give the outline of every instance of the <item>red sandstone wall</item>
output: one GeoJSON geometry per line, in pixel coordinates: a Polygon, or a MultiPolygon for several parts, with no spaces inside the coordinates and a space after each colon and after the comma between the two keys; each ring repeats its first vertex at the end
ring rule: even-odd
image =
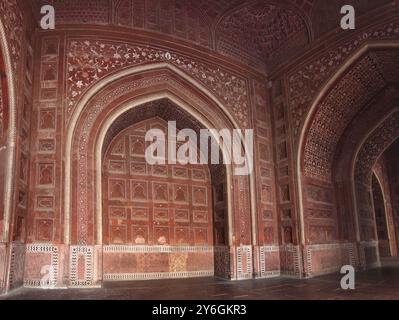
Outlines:
{"type": "MultiPolygon", "coordinates": [[[[66,133],[70,124],[71,117],[81,96],[102,78],[121,69],[141,64],[163,62],[165,61],[178,68],[198,81],[224,102],[231,115],[242,128],[252,127],[251,122],[257,120],[256,148],[261,166],[256,165],[256,190],[259,201],[254,215],[256,220],[252,223],[250,204],[249,179],[235,178],[233,191],[240,197],[234,197],[233,244],[238,250],[216,246],[213,251],[206,253],[208,266],[205,270],[209,270],[215,254],[215,271],[233,278],[245,278],[252,277],[255,260],[258,276],[279,275],[279,251],[278,220],[275,207],[275,200],[271,119],[265,85],[259,77],[251,84],[254,76],[243,69],[232,71],[228,61],[218,60],[218,67],[206,56],[200,61],[189,52],[180,52],[177,46],[168,51],[156,48],[145,49],[138,44],[124,40],[111,41],[105,36],[103,40],[96,32],[83,32],[79,39],[67,31],[57,30],[56,32],[43,34],[38,40],[36,50],[38,58],[36,80],[35,97],[36,101],[32,115],[32,152],[31,163],[30,218],[28,222],[28,242],[33,244],[46,243],[46,246],[38,248],[30,246],[27,255],[26,274],[36,275],[26,279],[27,285],[37,285],[41,264],[35,261],[39,251],[47,256],[47,260],[57,264],[59,269],[66,270],[51,258],[54,245],[64,243],[64,233],[63,178],[62,174],[66,133]],[[257,237],[252,240],[251,231],[255,225],[257,237]],[[262,248],[252,253],[251,243],[262,248]],[[220,68],[225,64],[223,73],[219,73],[220,68]],[[252,106],[256,106],[256,113],[252,110],[252,106]],[[94,42],[92,36],[97,37],[94,42]],[[100,66],[97,70],[94,65],[100,66]]],[[[59,258],[67,262],[70,255],[70,276],[76,285],[95,284],[94,278],[100,279],[106,268],[115,269],[107,259],[114,259],[118,255],[122,264],[127,253],[110,248],[101,253],[102,248],[92,247],[86,251],[76,251],[76,260],[73,249],[67,250],[61,247],[56,251],[59,258]],[[94,270],[89,278],[74,271],[82,267],[94,270]],[[103,255],[106,266],[99,265],[103,255]]],[[[90,229],[88,241],[82,242],[75,224],[71,225],[73,243],[92,245],[95,232],[94,224],[91,222],[86,225],[90,229]]],[[[201,265],[200,260],[190,259],[192,254],[188,252],[169,260],[169,267],[173,261],[187,261],[187,268],[194,271],[201,265]]],[[[79,212],[79,204],[72,203],[73,212],[79,212]]],[[[215,207],[220,213],[223,206],[220,202],[215,207]]],[[[57,276],[62,278],[63,271],[59,271],[57,276]]],[[[213,238],[208,230],[208,241],[213,238]]],[[[222,231],[226,242],[227,231],[222,231]]],[[[145,269],[130,269],[138,272],[145,269]]],[[[74,178],[73,188],[78,182],[74,178]]],[[[80,193],[73,193],[72,197],[76,197],[80,193]]],[[[161,273],[167,269],[153,271],[161,273]]]]}
{"type": "Polygon", "coordinates": [[[377,179],[373,177],[372,187],[373,201],[376,223],[377,235],[379,247],[379,251],[380,257],[391,257],[389,242],[387,220],[385,202],[382,190],[377,179]]]}
{"type": "MultiPolygon", "coordinates": [[[[160,269],[154,269],[155,274],[173,270],[180,277],[182,270],[197,270],[203,261],[207,267],[214,263],[215,273],[235,279],[281,275],[310,276],[335,271],[344,263],[357,264],[359,259],[376,260],[375,242],[365,242],[360,249],[360,258],[353,238],[344,236],[344,229],[352,231],[338,213],[340,203],[330,181],[322,179],[305,179],[303,185],[304,207],[302,218],[298,195],[297,165],[298,138],[310,106],[324,84],[352,54],[369,40],[397,40],[397,21],[386,19],[381,23],[339,39],[330,39],[331,47],[319,47],[286,69],[273,74],[270,86],[263,76],[235,61],[210,52],[190,49],[183,40],[166,42],[159,35],[141,31],[133,36],[123,28],[111,35],[106,28],[88,27],[81,31],[59,28],[53,32],[41,32],[35,40],[27,19],[23,18],[14,0],[7,0],[0,7],[7,29],[16,79],[18,114],[17,125],[18,139],[15,180],[15,199],[11,222],[13,246],[0,245],[0,283],[5,283],[1,261],[10,260],[12,287],[25,281],[25,285],[35,287],[42,284],[43,267],[50,266],[54,269],[48,283],[60,286],[92,286],[100,284],[105,269],[128,274],[146,269],[142,266],[136,268],[125,261],[133,251],[140,258],[144,254],[132,248],[103,247],[96,243],[96,231],[92,193],[93,183],[92,148],[95,138],[89,134],[105,117],[96,118],[96,105],[110,104],[110,109],[119,105],[125,96],[118,94],[118,86],[108,88],[88,104],[77,126],[78,135],[73,140],[72,206],[70,242],[66,243],[65,180],[66,155],[65,143],[73,114],[86,92],[101,80],[122,70],[154,63],[166,63],[193,79],[220,100],[229,115],[240,127],[255,129],[255,176],[252,186],[248,178],[234,178],[232,185],[233,200],[231,234],[231,243],[200,252],[201,258],[195,259],[189,249],[183,252],[169,252],[159,257],[160,269]],[[89,163],[88,171],[80,169],[89,163]],[[84,156],[88,162],[79,162],[84,156]],[[182,262],[186,261],[185,268],[181,269],[182,262]]],[[[94,7],[90,0],[83,4],[96,12],[90,18],[76,13],[76,2],[63,9],[65,22],[74,17],[80,24],[89,18],[97,23],[136,27],[169,34],[208,47],[216,45],[207,30],[208,24],[199,18],[191,19],[187,9],[156,2],[136,16],[129,9],[140,8],[140,1],[120,3],[112,17],[105,2],[94,7]],[[185,14],[170,15],[171,10],[185,14]],[[172,21],[175,29],[167,30],[172,21]],[[194,24],[199,28],[188,28],[194,24]]],[[[196,90],[167,73],[155,73],[148,76],[129,79],[137,92],[148,94],[150,86],[162,86],[194,94],[196,90]]],[[[295,32],[302,32],[306,28],[292,15],[289,21],[297,21],[295,32]]],[[[303,1],[303,8],[309,15],[312,5],[311,1],[303,1]]],[[[223,198],[214,208],[221,214],[225,205],[223,198]]],[[[308,39],[301,36],[294,47],[304,45],[308,39]]],[[[248,48],[256,47],[257,39],[249,39],[248,48]]],[[[226,45],[221,51],[237,57],[226,45]]],[[[226,19],[233,24],[237,23],[233,16],[226,19]]],[[[284,48],[280,42],[273,49],[284,48]]],[[[223,220],[218,227],[226,227],[223,220]]]]}
{"type": "MultiPolygon", "coordinates": [[[[28,213],[28,205],[30,142],[31,111],[33,102],[32,92],[34,72],[33,68],[34,56],[34,20],[25,2],[11,0],[0,2],[0,16],[5,31],[6,39],[2,39],[3,59],[6,49],[10,57],[13,81],[14,96],[10,97],[9,93],[4,93],[5,88],[8,92],[11,77],[9,73],[2,74],[2,107],[0,113],[1,140],[0,145],[3,146],[13,140],[15,144],[15,150],[12,173],[12,189],[2,186],[0,192],[4,198],[6,194],[5,190],[9,191],[12,197],[12,208],[2,208],[0,222],[2,241],[0,259],[0,292],[4,289],[17,287],[23,283],[24,247],[23,243],[26,238],[26,225],[28,213]],[[4,226],[3,222],[5,209],[8,213],[9,223],[7,227],[8,234],[3,234],[4,226]],[[9,122],[11,112],[14,116],[14,123],[9,122]],[[15,103],[11,105],[11,98],[15,103]]],[[[6,175],[4,171],[8,167],[4,151],[0,151],[0,171],[1,181],[6,182],[6,175]]],[[[9,143],[7,150],[12,150],[9,143]]],[[[1,204],[5,203],[3,197],[1,204]]]]}
{"type": "MultiPolygon", "coordinates": [[[[397,39],[397,34],[391,26],[397,26],[397,20],[384,18],[381,23],[365,29],[358,33],[338,38],[330,38],[328,49],[320,48],[311,52],[302,60],[296,60],[288,67],[278,72],[272,77],[273,81],[271,92],[277,92],[277,98],[272,103],[275,119],[274,124],[276,132],[275,142],[277,173],[277,188],[280,192],[279,215],[283,216],[282,211],[288,213],[282,221],[282,228],[286,228],[288,235],[293,222],[294,236],[294,240],[301,245],[297,250],[299,257],[304,256],[304,274],[310,276],[338,270],[342,264],[362,264],[367,259],[375,265],[378,259],[377,245],[374,234],[374,229],[369,226],[372,221],[361,224],[362,244],[356,245],[356,237],[353,204],[350,184],[338,183],[334,186],[331,176],[335,159],[336,147],[349,119],[354,116],[355,106],[348,107],[342,112],[338,110],[338,106],[347,104],[349,100],[341,98],[350,96],[359,101],[372,94],[371,90],[360,93],[359,86],[354,86],[357,76],[355,71],[349,72],[346,80],[343,76],[338,80],[348,84],[338,87],[339,93],[335,95],[328,91],[326,100],[320,100],[306,128],[304,125],[312,105],[320,95],[320,91],[348,58],[366,42],[375,40],[383,33],[385,39],[397,39]],[[285,166],[279,164],[278,152],[288,157],[285,166]],[[299,182],[303,197],[297,193],[299,182]],[[303,144],[299,145],[302,136],[305,136],[303,144]],[[298,162],[298,152],[303,154],[298,162]],[[347,111],[353,113],[348,116],[347,111]],[[290,218],[288,209],[292,214],[290,218]],[[339,119],[334,118],[339,115],[339,119]]],[[[372,146],[383,144],[390,139],[389,129],[379,132],[381,139],[371,139],[363,152],[374,156],[364,158],[360,165],[371,173],[370,163],[375,160],[374,154],[379,152],[372,146]]],[[[370,80],[367,86],[376,88],[370,80]]],[[[393,127],[386,123],[386,128],[393,127]]],[[[371,204],[366,210],[371,210],[371,204]]],[[[365,106],[360,103],[359,107],[365,106]]]]}
{"type": "Polygon", "coordinates": [[[276,166],[275,172],[276,180],[276,192],[277,212],[279,224],[279,236],[281,269],[281,274],[293,275],[300,276],[302,268],[300,262],[299,241],[299,226],[297,212],[297,200],[295,188],[296,181],[294,178],[295,174],[292,168],[293,154],[290,142],[290,129],[289,114],[287,102],[287,93],[285,83],[282,79],[276,79],[269,91],[270,95],[270,102],[272,106],[274,146],[274,155],[276,166]]]}
{"type": "MultiPolygon", "coordinates": [[[[398,254],[399,238],[398,240],[399,230],[399,182],[397,178],[399,170],[398,166],[398,162],[399,158],[397,155],[397,150],[387,155],[387,160],[386,164],[387,168],[387,181],[390,187],[390,195],[392,207],[392,220],[391,225],[392,229],[391,231],[396,237],[396,247],[393,242],[391,244],[393,256],[397,256],[398,254]]],[[[391,238],[394,239],[394,237],[391,238]]]]}
{"type": "Polygon", "coordinates": [[[104,253],[103,271],[107,280],[123,277],[119,274],[129,274],[136,279],[143,277],[151,278],[158,272],[159,276],[170,273],[175,276],[182,275],[214,275],[213,248],[213,221],[214,217],[210,175],[208,167],[204,165],[193,166],[165,165],[148,165],[144,159],[145,151],[149,144],[144,137],[148,130],[156,128],[167,134],[167,123],[157,118],[153,118],[131,126],[115,136],[109,146],[103,146],[107,151],[104,157],[103,190],[103,238],[104,244],[112,246],[104,253]],[[117,247],[121,245],[138,245],[142,248],[136,250],[132,248],[123,253],[117,247]],[[148,246],[148,252],[141,246],[148,246]]]}

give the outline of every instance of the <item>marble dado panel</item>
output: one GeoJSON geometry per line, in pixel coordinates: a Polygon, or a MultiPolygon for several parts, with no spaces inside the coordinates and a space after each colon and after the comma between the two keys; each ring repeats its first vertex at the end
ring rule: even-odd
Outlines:
{"type": "Polygon", "coordinates": [[[125,281],[182,278],[205,277],[215,276],[233,280],[241,280],[255,278],[269,278],[279,276],[284,276],[300,278],[304,277],[309,278],[339,271],[343,265],[351,265],[357,268],[371,268],[379,265],[378,248],[378,242],[364,242],[358,246],[354,243],[342,243],[305,246],[303,250],[306,263],[303,272],[300,263],[300,247],[291,245],[277,245],[256,247],[250,246],[233,247],[187,246],[144,246],[122,245],[96,246],[55,246],[48,244],[29,245],[21,251],[26,252],[23,286],[35,288],[99,287],[105,281],[125,281]],[[259,273],[255,274],[254,261],[260,265],[259,273]]]}
{"type": "Polygon", "coordinates": [[[356,245],[355,243],[338,243],[334,244],[329,244],[309,245],[304,247],[304,254],[306,259],[305,270],[305,277],[312,277],[325,274],[337,272],[345,265],[350,265],[356,268],[358,265],[358,257],[356,245]]]}
{"type": "Polygon", "coordinates": [[[174,247],[170,246],[124,246],[112,245],[103,247],[103,281],[110,281],[135,280],[142,280],[172,278],[180,278],[210,276],[214,276],[214,252],[213,247],[189,246],[174,247]]]}
{"type": "Polygon", "coordinates": [[[378,241],[362,241],[359,245],[359,259],[360,267],[364,269],[374,268],[382,266],[381,265],[380,256],[379,252],[378,241]]]}

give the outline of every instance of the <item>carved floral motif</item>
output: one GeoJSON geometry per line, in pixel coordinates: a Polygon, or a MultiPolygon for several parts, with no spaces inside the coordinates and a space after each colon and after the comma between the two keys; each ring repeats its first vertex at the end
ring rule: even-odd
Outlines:
{"type": "Polygon", "coordinates": [[[16,72],[19,66],[21,57],[21,47],[23,27],[23,19],[22,14],[19,8],[16,0],[4,0],[0,2],[0,18],[4,26],[8,45],[10,53],[13,71],[16,72]]]}
{"type": "Polygon", "coordinates": [[[219,67],[220,66],[207,64],[193,60],[189,57],[156,48],[144,47],[109,41],[72,40],[69,44],[67,61],[68,65],[67,84],[67,113],[69,118],[80,98],[89,87],[99,80],[112,73],[125,68],[140,65],[147,63],[158,63],[165,62],[171,64],[185,72],[213,92],[235,117],[239,124],[244,127],[249,127],[247,81],[243,78],[219,67]]]}

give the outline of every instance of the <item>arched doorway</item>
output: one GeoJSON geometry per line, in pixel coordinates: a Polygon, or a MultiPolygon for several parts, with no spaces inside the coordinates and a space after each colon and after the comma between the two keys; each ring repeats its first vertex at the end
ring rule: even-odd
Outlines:
{"type": "MultiPolygon", "coordinates": [[[[168,138],[165,142],[167,157],[169,139],[168,134],[168,120],[177,122],[177,129],[190,129],[198,134],[203,126],[186,112],[165,98],[132,109],[119,116],[108,130],[103,147],[103,169],[102,180],[103,202],[103,243],[104,247],[103,266],[103,281],[114,281],[211,276],[215,276],[214,259],[215,249],[219,246],[226,246],[228,227],[227,223],[226,176],[224,166],[199,164],[200,165],[163,164],[148,164],[145,158],[145,151],[151,142],[145,142],[145,134],[151,129],[161,130],[168,138]]],[[[179,141],[177,148],[184,143],[179,141]]]]}

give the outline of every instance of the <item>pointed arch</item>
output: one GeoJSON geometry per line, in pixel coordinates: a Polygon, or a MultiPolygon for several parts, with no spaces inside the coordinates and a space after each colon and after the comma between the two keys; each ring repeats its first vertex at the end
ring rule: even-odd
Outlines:
{"type": "MultiPolygon", "coordinates": [[[[187,111],[208,128],[224,128],[239,129],[238,125],[223,103],[202,85],[177,68],[167,63],[156,63],[125,69],[109,76],[100,81],[90,89],[80,100],[71,118],[67,131],[67,137],[65,147],[65,170],[64,193],[64,243],[71,244],[72,199],[74,195],[72,183],[74,166],[77,160],[72,156],[76,140],[83,139],[93,139],[89,142],[95,144],[97,153],[102,143],[93,142],[103,140],[107,128],[111,125],[112,120],[125,111],[147,102],[153,101],[163,98],[167,98],[183,109],[187,111]],[[102,96],[105,100],[113,95],[110,90],[116,84],[124,82],[132,87],[126,91],[124,96],[116,97],[119,101],[115,103],[114,110],[101,111],[100,102],[102,96]],[[84,119],[90,111],[89,107],[95,110],[89,117],[93,118],[91,124],[96,121],[97,116],[104,111],[104,121],[99,121],[95,127],[96,133],[92,136],[91,128],[85,126],[84,119]],[[141,81],[146,81],[144,92],[137,84],[141,81]],[[185,91],[184,85],[192,89],[185,91]],[[151,83],[150,77],[156,82],[151,83]],[[105,94],[108,90],[109,95],[105,94]]],[[[250,214],[250,226],[254,233],[255,225],[255,197],[251,191],[249,208],[250,214]]],[[[249,177],[249,189],[254,190],[254,178],[252,173],[249,177]]],[[[230,178],[229,192],[232,188],[232,178],[230,178]]],[[[101,243],[99,235],[97,235],[96,243],[101,243]]],[[[100,162],[96,160],[97,168],[101,168],[100,162]]],[[[99,206],[95,209],[98,220],[99,206]]],[[[234,235],[230,231],[230,243],[234,235]]],[[[228,208],[232,209],[232,205],[230,199],[228,208]]],[[[116,89],[121,91],[121,85],[116,89]]],[[[256,238],[253,234],[252,239],[256,238]]]]}
{"type": "Polygon", "coordinates": [[[305,119],[301,130],[300,131],[298,143],[296,151],[296,171],[298,195],[299,216],[300,226],[301,243],[305,245],[305,220],[304,207],[303,172],[302,174],[303,166],[303,160],[305,151],[306,139],[316,115],[322,102],[324,101],[329,94],[337,85],[342,77],[349,72],[354,65],[369,51],[375,49],[395,49],[399,48],[399,44],[397,42],[389,41],[383,41],[379,42],[371,42],[364,45],[358,50],[340,67],[320,90],[316,97],[313,101],[305,119]]]}

